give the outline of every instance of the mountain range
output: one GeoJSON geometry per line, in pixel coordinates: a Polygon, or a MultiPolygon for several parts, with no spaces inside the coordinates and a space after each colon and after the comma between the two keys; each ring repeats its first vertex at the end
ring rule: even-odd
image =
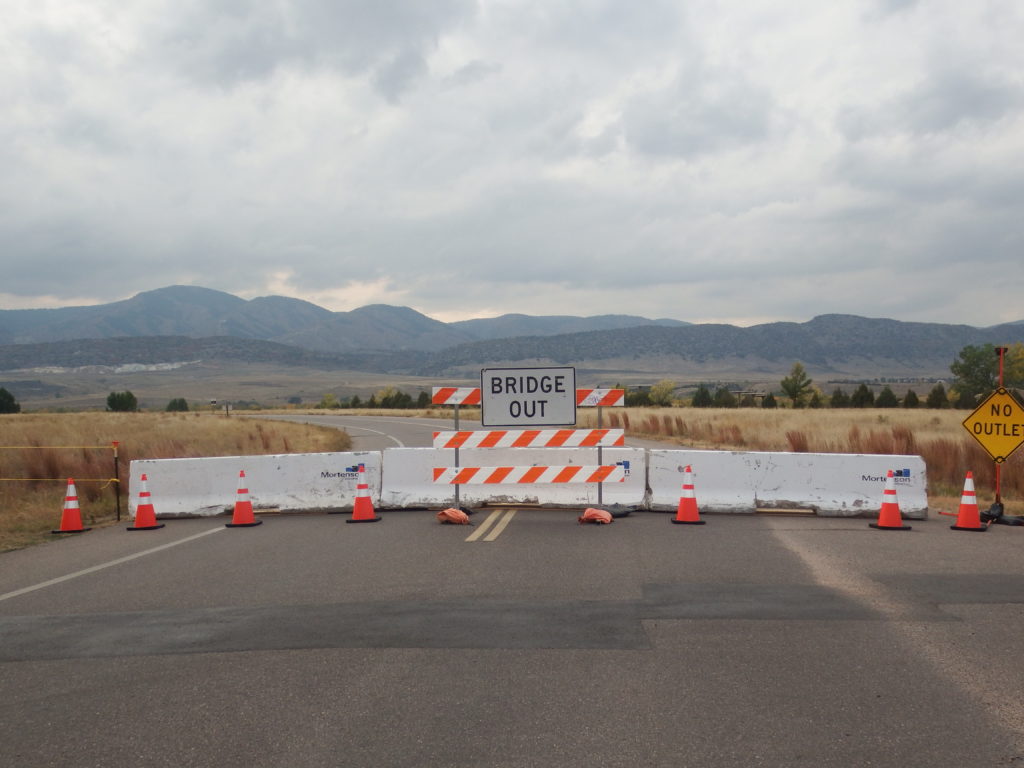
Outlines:
{"type": "Polygon", "coordinates": [[[347,312],[333,312],[306,301],[277,296],[247,300],[222,292],[196,286],[173,286],[139,294],[126,300],[98,306],[0,311],[0,370],[94,366],[161,365],[208,360],[235,360],[331,370],[352,370],[422,376],[474,376],[484,366],[574,365],[594,371],[665,373],[775,375],[799,360],[811,371],[856,375],[867,372],[892,376],[948,375],[949,365],[965,345],[1024,343],[1024,321],[987,328],[866,318],[852,315],[822,315],[803,323],[781,322],[745,327],[618,315],[588,317],[516,315],[443,323],[406,307],[371,305],[347,312]]]}
{"type": "Polygon", "coordinates": [[[688,325],[682,321],[621,315],[605,315],[590,317],[555,316],[537,317],[516,314],[446,323],[431,318],[410,308],[376,304],[345,312],[334,312],[302,300],[278,296],[263,297],[246,300],[227,293],[196,286],[174,286],[140,293],[129,299],[102,305],[50,309],[0,310],[0,345],[41,343],[79,339],[105,339],[148,336],[229,337],[270,341],[328,353],[339,353],[372,350],[407,350],[436,351],[469,342],[516,336],[541,336],[652,325],[678,327],[688,325]]]}

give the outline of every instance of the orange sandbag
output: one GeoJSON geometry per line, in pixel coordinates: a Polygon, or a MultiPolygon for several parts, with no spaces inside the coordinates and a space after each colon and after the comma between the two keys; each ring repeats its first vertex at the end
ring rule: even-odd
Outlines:
{"type": "Polygon", "coordinates": [[[448,508],[438,512],[436,516],[438,521],[443,524],[470,525],[471,523],[467,514],[461,510],[456,508],[448,508]]]}
{"type": "Polygon", "coordinates": [[[582,516],[577,519],[580,524],[590,523],[597,524],[609,524],[613,522],[613,516],[607,511],[594,508],[586,508],[582,516]]]}

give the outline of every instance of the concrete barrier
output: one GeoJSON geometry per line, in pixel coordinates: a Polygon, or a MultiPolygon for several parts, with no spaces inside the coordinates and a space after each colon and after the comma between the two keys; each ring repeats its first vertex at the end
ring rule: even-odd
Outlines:
{"type": "Polygon", "coordinates": [[[888,469],[895,470],[897,493],[902,515],[913,518],[927,518],[926,469],[923,459],[918,456],[662,450],[649,450],[648,455],[648,509],[670,511],[677,508],[685,465],[692,465],[697,499],[702,512],[754,513],[759,508],[812,509],[821,516],[875,516],[880,508],[888,469]]]}
{"type": "MultiPolygon", "coordinates": [[[[901,514],[914,519],[927,517],[926,474],[924,461],[918,456],[744,452],[604,448],[603,463],[628,465],[625,482],[603,484],[603,504],[675,512],[681,494],[684,466],[692,465],[697,499],[702,512],[753,513],[759,508],[811,509],[823,516],[874,516],[880,508],[887,470],[894,469],[901,514]]],[[[140,460],[131,462],[129,474],[130,514],[136,514],[138,480],[145,472],[157,517],[217,515],[232,510],[236,496],[239,470],[244,470],[254,510],[307,511],[352,510],[358,477],[355,466],[364,463],[373,506],[385,509],[433,508],[454,503],[455,486],[433,483],[433,467],[454,467],[454,449],[394,448],[385,451],[180,459],[140,460]]],[[[557,507],[596,506],[597,484],[460,485],[460,503],[470,507],[488,504],[541,504],[557,507]]],[[[595,464],[596,449],[464,449],[460,451],[460,466],[595,464]]]]}
{"type": "MultiPolygon", "coordinates": [[[[390,448],[384,450],[384,468],[381,504],[383,508],[437,507],[454,504],[456,486],[433,483],[433,467],[454,467],[454,450],[426,448],[390,448]]],[[[590,506],[597,504],[598,486],[594,484],[499,484],[495,485],[462,485],[459,492],[461,505],[478,506],[485,504],[542,504],[555,507],[590,506]]],[[[597,450],[593,449],[525,448],[521,449],[462,449],[459,454],[460,466],[522,466],[527,465],[562,466],[570,464],[596,465],[597,450]]],[[[602,464],[622,463],[627,469],[625,482],[604,483],[602,492],[603,504],[641,507],[645,497],[645,451],[637,448],[604,448],[602,464]]]]}
{"type": "Polygon", "coordinates": [[[363,462],[371,497],[377,505],[380,496],[381,480],[381,454],[377,452],[348,452],[343,453],[295,454],[259,456],[141,460],[131,461],[129,473],[130,514],[134,517],[136,511],[138,481],[144,472],[147,476],[147,484],[158,517],[217,515],[233,509],[238,490],[239,470],[245,470],[247,485],[254,510],[307,511],[351,510],[354,503],[357,480],[356,466],[363,462]]]}

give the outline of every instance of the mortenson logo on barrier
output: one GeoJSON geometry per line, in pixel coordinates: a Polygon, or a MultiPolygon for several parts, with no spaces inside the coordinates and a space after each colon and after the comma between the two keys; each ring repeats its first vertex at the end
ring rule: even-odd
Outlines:
{"type": "Polygon", "coordinates": [[[338,472],[324,471],[321,472],[321,479],[358,479],[358,473],[360,468],[366,469],[364,464],[359,464],[347,468],[343,471],[338,472]]]}
{"type": "Polygon", "coordinates": [[[624,471],[624,476],[630,476],[631,473],[630,468],[630,460],[616,461],[616,465],[623,467],[624,471]]]}
{"type": "MultiPolygon", "coordinates": [[[[906,485],[912,483],[911,469],[906,468],[893,471],[894,479],[896,485],[906,485]]],[[[862,482],[880,482],[884,483],[887,479],[887,475],[881,475],[877,476],[871,475],[862,475],[862,482]]]]}

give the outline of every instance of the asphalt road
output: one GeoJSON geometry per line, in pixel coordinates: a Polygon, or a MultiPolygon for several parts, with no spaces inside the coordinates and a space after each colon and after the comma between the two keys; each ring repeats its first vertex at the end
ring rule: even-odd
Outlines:
{"type": "Polygon", "coordinates": [[[578,526],[573,512],[520,509],[478,512],[471,528],[439,525],[427,512],[384,512],[380,524],[346,525],[341,515],[269,516],[256,528],[226,529],[221,519],[173,520],[158,531],[128,533],[115,526],[0,556],[0,765],[9,766],[806,766],[1024,766],[1024,643],[1024,530],[1001,527],[982,534],[950,532],[948,518],[913,522],[912,532],[875,531],[863,520],[709,515],[704,526],[671,526],[671,514],[635,513],[608,526],[578,526]]]}

